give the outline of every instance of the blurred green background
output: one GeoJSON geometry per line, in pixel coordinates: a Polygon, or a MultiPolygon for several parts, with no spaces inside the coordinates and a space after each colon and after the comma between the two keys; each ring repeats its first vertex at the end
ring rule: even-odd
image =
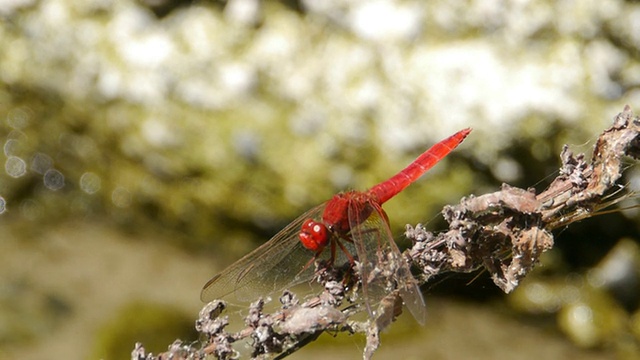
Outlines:
{"type": "MultiPolygon", "coordinates": [[[[394,174],[430,145],[466,126],[475,130],[460,148],[421,180],[385,205],[400,244],[405,223],[429,222],[431,231],[444,228],[437,211],[466,195],[495,191],[502,182],[542,190],[556,173],[562,144],[571,143],[573,151],[590,153],[594,140],[626,103],[640,110],[640,3],[633,1],[334,1],[6,0],[0,2],[0,134],[3,143],[0,199],[0,357],[28,359],[127,359],[135,341],[143,341],[148,351],[161,352],[175,339],[197,340],[192,328],[200,308],[199,291],[208,278],[270,237],[298,215],[344,188],[365,189],[394,174]]],[[[514,295],[504,296],[481,274],[446,276],[424,287],[430,317],[426,328],[418,328],[407,315],[384,336],[377,358],[484,359],[632,359],[640,357],[638,215],[633,210],[592,218],[557,232],[556,247],[514,295]]],[[[364,345],[361,337],[328,336],[291,358],[359,358],[364,345]]],[[[639,179],[635,164],[630,162],[625,183],[632,189],[639,179]]]]}

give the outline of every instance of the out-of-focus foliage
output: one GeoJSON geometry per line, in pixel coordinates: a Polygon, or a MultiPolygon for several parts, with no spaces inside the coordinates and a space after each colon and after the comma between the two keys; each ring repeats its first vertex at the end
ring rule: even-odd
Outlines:
{"type": "Polygon", "coordinates": [[[157,353],[166,350],[167,346],[177,338],[194,339],[198,335],[193,326],[193,322],[190,315],[181,310],[174,307],[147,303],[133,303],[122,308],[120,312],[114,315],[111,321],[99,330],[94,351],[91,358],[110,359],[128,359],[131,353],[129,349],[131,339],[140,339],[150,351],[157,353]]]}
{"type": "MultiPolygon", "coordinates": [[[[563,5],[552,3],[505,3],[467,2],[463,8],[444,2],[301,2],[301,12],[275,3],[246,0],[172,7],[160,17],[140,3],[104,1],[75,2],[58,0],[46,2],[9,2],[0,11],[5,19],[0,29],[2,80],[0,111],[3,118],[5,172],[1,179],[0,195],[6,200],[6,213],[18,213],[41,224],[70,215],[103,214],[135,228],[146,219],[184,235],[181,240],[199,244],[223,241],[210,235],[223,232],[228,239],[245,238],[243,228],[272,231],[305,208],[326,199],[336,191],[350,187],[365,188],[397,171],[414,154],[455,129],[470,125],[478,128],[470,142],[480,163],[493,164],[492,175],[511,182],[522,180],[523,170],[517,159],[499,151],[511,148],[514,133],[520,143],[531,138],[529,148],[540,162],[554,155],[547,141],[555,122],[593,124],[614,108],[609,99],[634,99],[634,62],[625,49],[593,38],[593,34],[620,26],[616,35],[633,44],[633,32],[626,31],[631,4],[567,5],[566,18],[556,13],[563,5]],[[481,141],[489,133],[493,141],[481,141]]],[[[456,169],[462,173],[457,181],[433,184],[412,192],[442,203],[471,187],[466,170],[456,169]]],[[[420,202],[393,207],[392,216],[402,219],[419,211],[422,219],[430,215],[420,202]]]]}
{"type": "Polygon", "coordinates": [[[577,345],[587,348],[611,346],[622,352],[630,345],[636,346],[635,355],[639,354],[640,340],[635,333],[633,319],[639,315],[640,271],[640,249],[635,241],[622,238],[601,262],[584,272],[567,272],[566,265],[558,258],[559,252],[555,251],[546,256],[540,271],[530,277],[507,299],[513,308],[525,314],[530,314],[538,317],[552,315],[556,317],[560,329],[577,345]]]}

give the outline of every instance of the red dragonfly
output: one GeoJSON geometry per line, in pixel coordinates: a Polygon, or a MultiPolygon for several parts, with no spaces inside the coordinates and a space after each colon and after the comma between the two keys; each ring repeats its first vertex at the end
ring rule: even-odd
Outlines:
{"type": "Polygon", "coordinates": [[[388,218],[381,205],[403,190],[457,147],[472,130],[464,129],[434,145],[396,175],[366,191],[349,191],[340,193],[324,203],[315,207],[299,217],[264,244],[225,269],[206,283],[201,293],[201,299],[206,302],[233,294],[239,301],[252,301],[254,294],[266,295],[311,280],[315,271],[310,265],[315,259],[328,259],[330,264],[344,264],[348,261],[353,265],[356,256],[361,268],[362,287],[366,305],[371,317],[376,316],[371,307],[393,290],[394,284],[399,288],[400,295],[415,318],[422,324],[425,317],[425,304],[417,284],[410,271],[409,266],[394,241],[388,223],[388,218]],[[324,251],[327,245],[331,251],[324,251]],[[381,270],[379,264],[386,264],[381,270]]]}

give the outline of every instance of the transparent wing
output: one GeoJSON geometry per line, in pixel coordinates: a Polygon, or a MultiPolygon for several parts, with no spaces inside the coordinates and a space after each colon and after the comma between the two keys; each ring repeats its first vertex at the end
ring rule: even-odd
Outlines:
{"type": "Polygon", "coordinates": [[[380,205],[372,201],[352,201],[349,206],[350,235],[355,245],[359,261],[362,265],[362,277],[363,291],[367,308],[371,316],[376,316],[373,308],[386,296],[397,288],[408,309],[420,324],[424,324],[426,313],[424,300],[417,284],[410,271],[409,265],[401,253],[393,239],[388,223],[387,217],[380,205]]]}
{"type": "Polygon", "coordinates": [[[308,211],[299,217],[279,232],[267,242],[231,265],[207,282],[201,291],[201,300],[207,302],[216,299],[221,299],[233,294],[234,298],[229,301],[238,300],[241,304],[256,300],[257,296],[265,296],[288,287],[308,281],[313,277],[314,269],[313,265],[305,267],[313,257],[313,252],[303,247],[298,238],[298,234],[304,221],[309,218],[320,220],[325,204],[322,204],[308,211]]]}

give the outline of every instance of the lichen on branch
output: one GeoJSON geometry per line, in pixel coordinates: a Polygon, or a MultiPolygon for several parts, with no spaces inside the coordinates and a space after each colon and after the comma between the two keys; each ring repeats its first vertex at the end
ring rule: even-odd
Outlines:
{"type": "MultiPolygon", "coordinates": [[[[562,163],[558,175],[544,191],[537,193],[532,189],[520,189],[504,184],[499,191],[478,196],[471,195],[463,198],[458,205],[445,205],[442,213],[449,226],[448,230],[436,234],[426,231],[422,225],[408,226],[405,235],[413,241],[413,246],[404,253],[405,258],[420,271],[419,283],[426,283],[435,275],[450,272],[469,272],[484,268],[492,277],[495,284],[506,293],[512,292],[538,262],[541,254],[554,246],[553,230],[595,215],[600,210],[616,203],[630,195],[618,182],[623,173],[623,157],[637,159],[640,154],[640,121],[627,105],[614,119],[614,123],[598,137],[589,163],[583,154],[574,155],[565,145],[560,155],[562,163]]],[[[314,281],[322,285],[322,292],[301,302],[293,292],[285,290],[279,300],[282,306],[272,312],[266,311],[263,298],[257,299],[248,307],[244,325],[240,331],[226,332],[230,320],[225,314],[226,302],[219,300],[209,303],[201,311],[196,327],[205,340],[195,343],[177,341],[170,345],[167,352],[156,356],[146,353],[141,344],[136,344],[131,359],[197,359],[212,358],[229,359],[239,357],[265,358],[270,357],[283,358],[313,341],[325,331],[354,333],[358,332],[366,334],[367,342],[363,356],[368,360],[380,344],[379,332],[389,326],[402,311],[402,284],[389,284],[393,287],[364,320],[355,316],[367,310],[358,292],[360,287],[357,265],[351,273],[318,261],[314,281]],[[251,349],[249,354],[240,354],[245,349],[251,349]],[[242,343],[246,346],[233,346],[242,343]]],[[[371,273],[380,273],[398,266],[381,261],[371,273]]]]}

